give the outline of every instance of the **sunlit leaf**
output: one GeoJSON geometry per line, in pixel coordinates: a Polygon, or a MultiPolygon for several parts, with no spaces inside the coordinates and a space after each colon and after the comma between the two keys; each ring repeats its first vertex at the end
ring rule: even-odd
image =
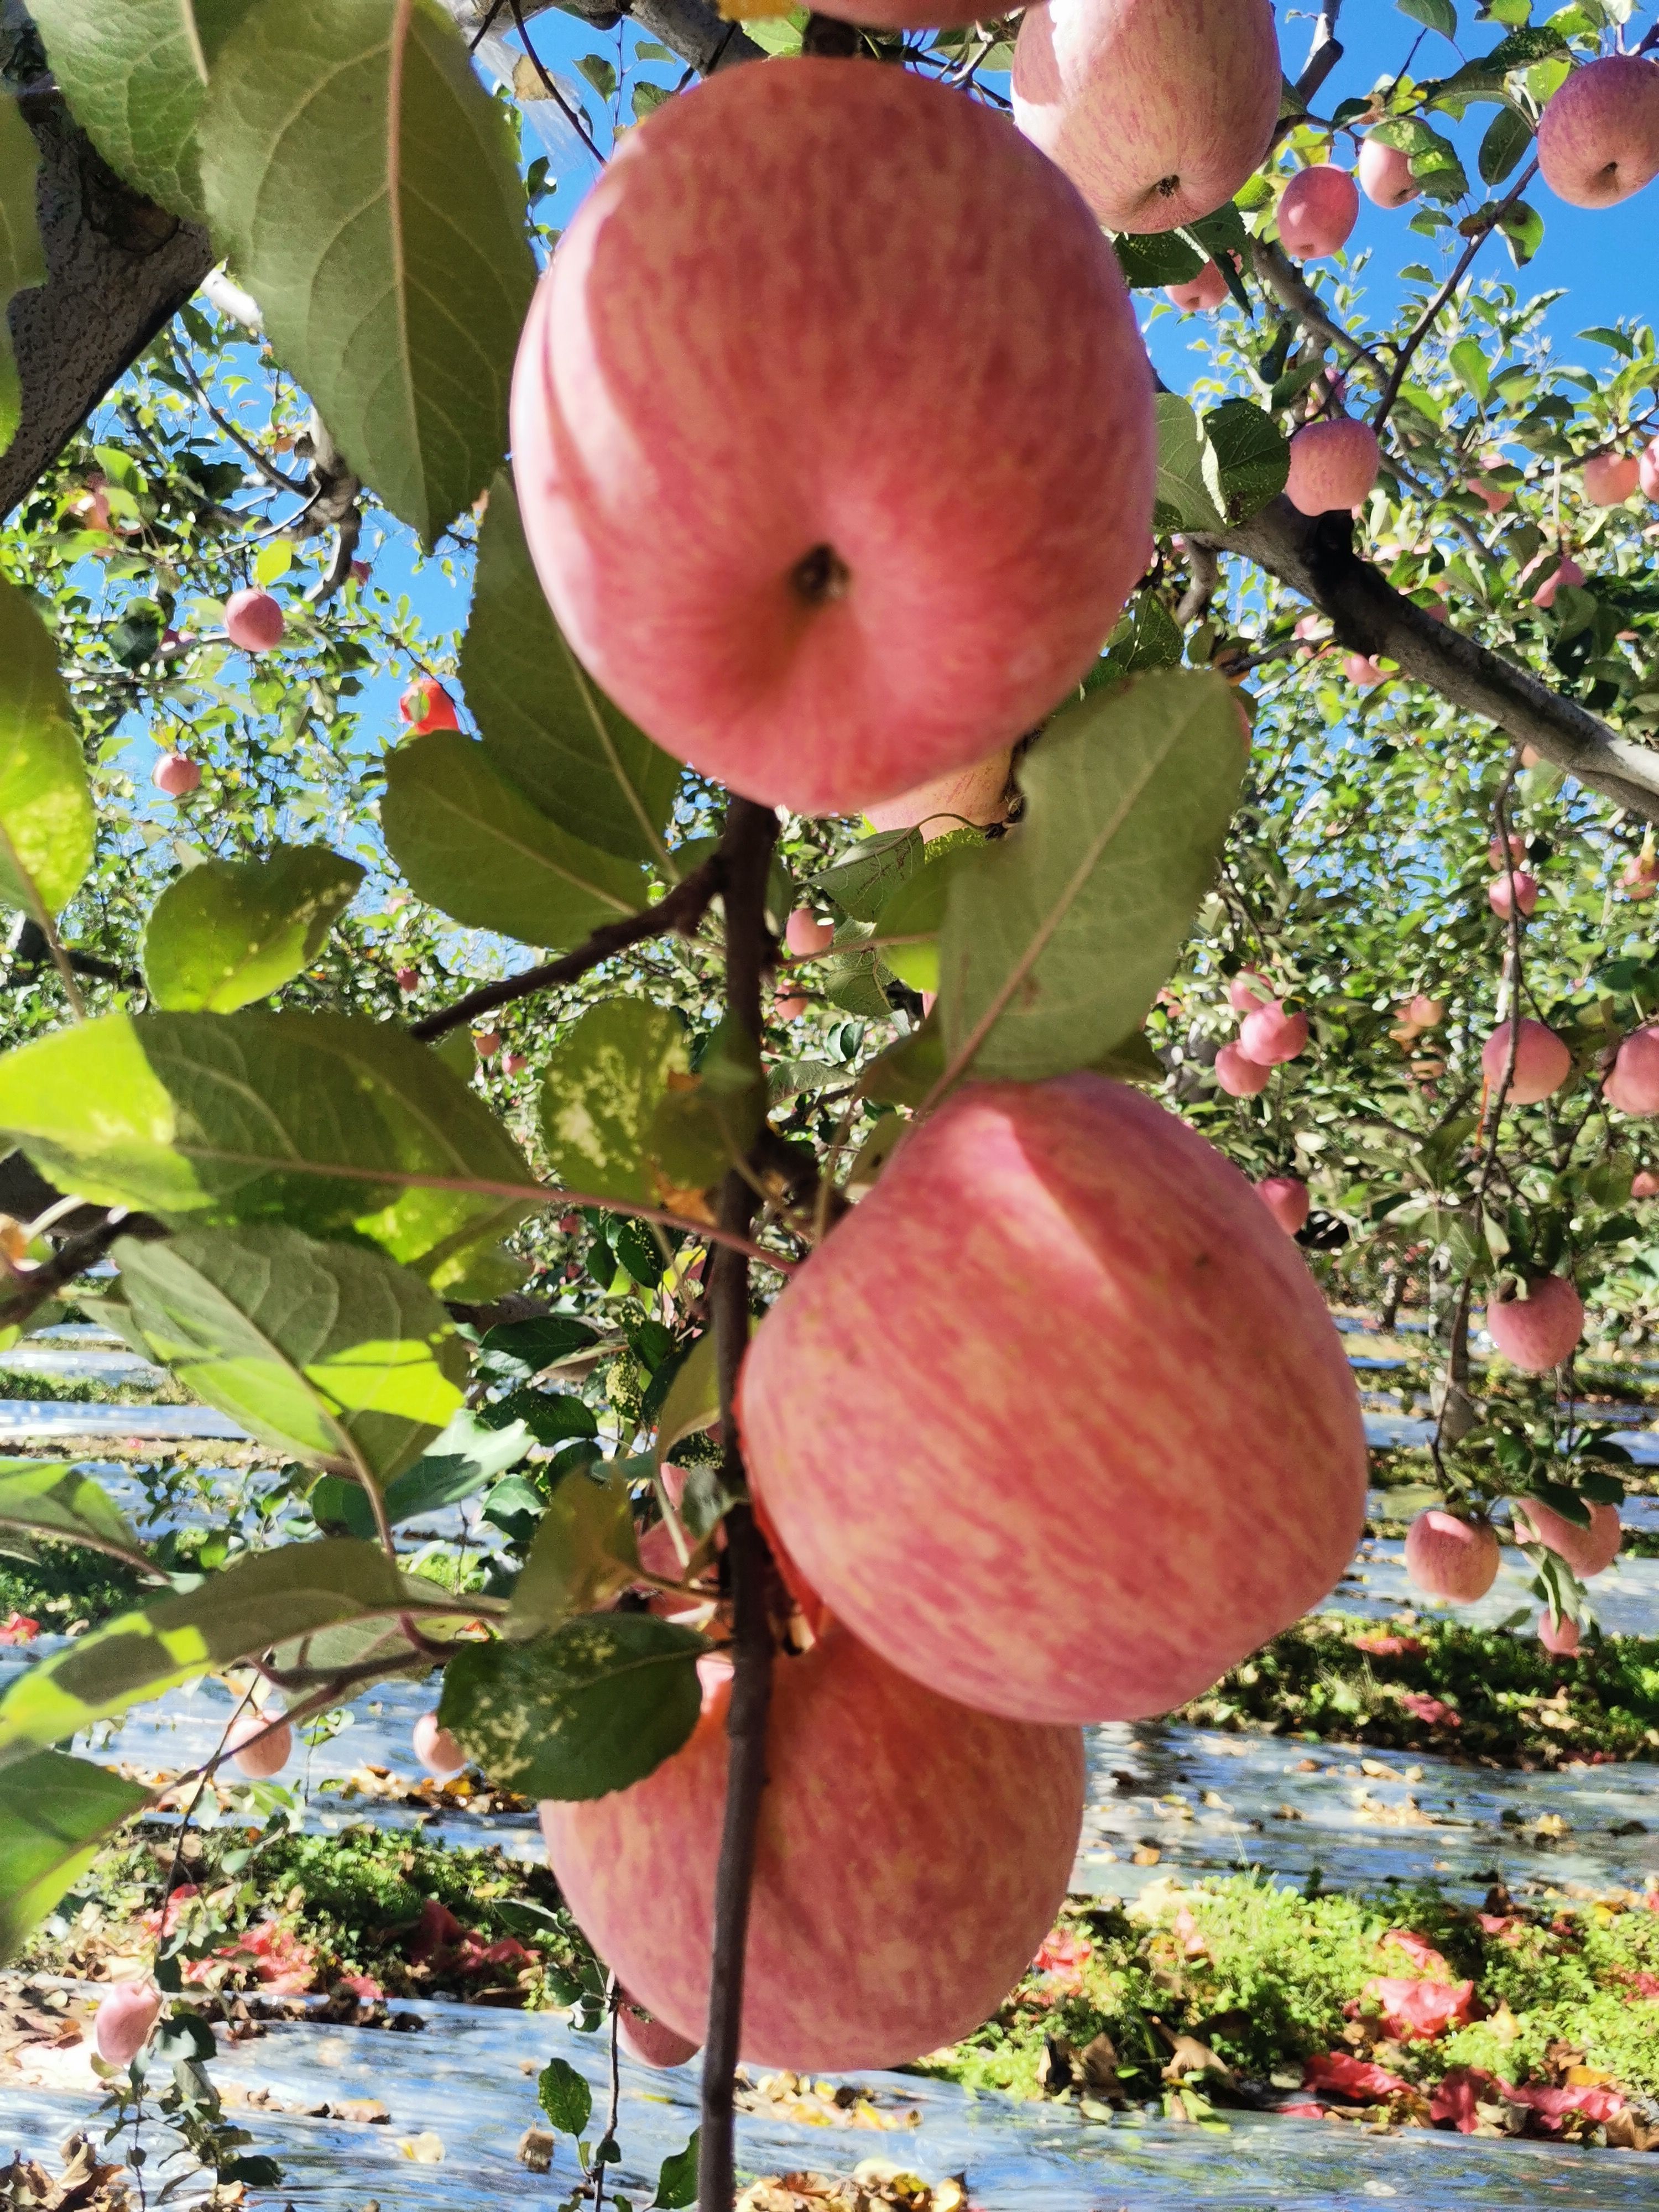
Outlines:
{"type": "Polygon", "coordinates": [[[45,283],[46,273],[36,210],[40,148],[15,100],[0,99],[0,453],[9,447],[21,421],[21,385],[5,313],[16,292],[45,283]]]}
{"type": "Polygon", "coordinates": [[[653,1117],[677,1076],[690,1084],[690,1066],[685,1024],[675,1012],[635,1000],[614,999],[590,1008],[563,1033],[548,1056],[540,1098],[541,1128],[552,1172],[560,1184],[586,1194],[649,1205],[659,1201],[648,1153],[653,1117]]]}
{"type": "Polygon", "coordinates": [[[26,1459],[0,1460],[0,1528],[85,1545],[138,1565],[147,1565],[146,1556],[135,1533],[100,1484],[89,1474],[66,1463],[26,1459]]]}
{"type": "Polygon", "coordinates": [[[149,1802],[149,1792],[94,1764],[44,1750],[0,1769],[0,1964],[14,1957],[31,1928],[45,1916],[91,1863],[106,1837],[149,1802]]]}
{"type": "Polygon", "coordinates": [[[153,1003],[165,1009],[228,1012],[273,992],[314,959],[333,923],[350,903],[366,872],[361,865],[321,847],[276,847],[264,859],[245,862],[208,859],[183,873],[164,890],[149,916],[143,947],[145,974],[153,1003]]]}
{"type": "Polygon", "coordinates": [[[628,1483],[614,1474],[600,1482],[577,1470],[559,1482],[542,1517],[513,1595],[506,1627],[509,1634],[523,1635],[556,1626],[574,1615],[591,1612],[623,1590],[635,1578],[639,1560],[628,1483]]]}
{"type": "Polygon", "coordinates": [[[56,646],[27,594],[0,574],[0,906],[38,918],[59,913],[80,887],[93,858],[95,819],[82,748],[58,666],[56,646]]]}

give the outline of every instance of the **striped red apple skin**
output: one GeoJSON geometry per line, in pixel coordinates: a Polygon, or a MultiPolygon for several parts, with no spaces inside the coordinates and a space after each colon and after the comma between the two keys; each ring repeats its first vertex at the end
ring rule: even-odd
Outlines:
{"type": "Polygon", "coordinates": [[[1158,1714],[1193,1695],[1329,1593],[1363,1528],[1366,1455],[1357,1390],[1336,1331],[1302,1256],[1238,1171],[1176,1116],[1129,1088],[1083,1073],[1034,1085],[988,1084],[962,1091],[900,1146],[872,1191],[794,1278],[755,1336],[740,1380],[741,1439],[757,1497],[801,1571],[841,1620],[896,1666],[962,1703],[1017,1718],[1079,1723],[1158,1714]]]}
{"type": "MultiPolygon", "coordinates": [[[[841,2070],[896,2063],[963,2037],[991,2014],[1034,1956],[1066,1890],[1080,1834],[1085,1768],[1079,1730],[1014,1723],[966,1710],[897,1673],[836,1624],[805,1655],[776,1658],[747,1954],[741,2047],[745,2058],[791,2069],[841,2070]]],[[[718,1684],[688,1745],[631,1789],[592,1801],[544,1802],[539,1810],[554,1870],[580,1926],[637,2003],[690,2042],[702,2039],[708,2007],[714,1878],[726,1790],[729,1682],[718,1684]]]]}

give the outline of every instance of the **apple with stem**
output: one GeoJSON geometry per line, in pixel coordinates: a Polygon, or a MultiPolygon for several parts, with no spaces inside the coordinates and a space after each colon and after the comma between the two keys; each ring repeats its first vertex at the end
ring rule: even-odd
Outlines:
{"type": "Polygon", "coordinates": [[[1585,1309],[1577,1287],[1569,1277],[1545,1273],[1528,1278],[1525,1296],[1497,1294],[1487,1299],[1485,1326],[1495,1346],[1514,1366],[1528,1373],[1548,1373],[1570,1357],[1582,1337],[1585,1309]]]}
{"type": "Polygon", "coordinates": [[[250,1778],[267,1779],[280,1772],[292,1756],[294,1738],[291,1725],[277,1713],[251,1708],[240,1713],[231,1724],[225,1741],[225,1752],[237,1769],[250,1778]]]}
{"type": "Polygon", "coordinates": [[[1609,55],[1572,70],[1547,102],[1537,128],[1536,149],[1540,173],[1551,190],[1571,205],[1604,209],[1627,198],[1659,175],[1659,63],[1632,54],[1609,55]]]}

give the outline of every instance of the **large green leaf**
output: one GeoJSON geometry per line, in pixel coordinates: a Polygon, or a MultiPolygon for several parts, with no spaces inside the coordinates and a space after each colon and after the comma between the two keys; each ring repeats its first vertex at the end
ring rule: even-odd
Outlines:
{"type": "Polygon", "coordinates": [[[220,51],[198,127],[204,191],[214,234],[259,303],[274,352],[310,395],[347,460],[391,509],[428,541],[485,487],[506,453],[508,380],[536,274],[525,230],[525,199],[505,117],[474,76],[463,40],[434,0],[259,0],[220,51]]]}
{"type": "MultiPolygon", "coordinates": [[[[391,1527],[463,1501],[522,1459],[535,1441],[528,1426],[517,1420],[495,1431],[485,1427],[465,1408],[458,1411],[428,1450],[388,1484],[383,1504],[391,1527]]],[[[374,1515],[361,1484],[325,1475],[313,1486],[307,1500],[318,1521],[342,1523],[348,1533],[368,1538],[375,1533],[374,1515]]]]}
{"type": "Polygon", "coordinates": [[[494,1783],[537,1798],[589,1799],[630,1786],[684,1744],[696,1723],[702,1701],[695,1660],[708,1646],[695,1632],[648,1613],[612,1613],[578,1619],[527,1644],[496,1641],[459,1646],[447,1666],[439,1717],[494,1783]]]}
{"type": "Polygon", "coordinates": [[[25,593],[0,574],[0,906],[40,918],[60,912],[79,888],[93,857],[95,823],[84,759],[52,637],[25,593]]]}
{"type": "Polygon", "coordinates": [[[0,1772],[0,1964],[15,1955],[28,1931],[58,1900],[91,1863],[106,1836],[149,1802],[149,1792],[100,1766],[48,1750],[18,1760],[0,1772]]]}
{"type": "Polygon", "coordinates": [[[1189,402],[1177,393],[1160,392],[1155,401],[1158,441],[1154,520],[1158,530],[1185,528],[1215,532],[1224,527],[1205,477],[1206,442],[1195,413],[1189,402]]]}
{"type": "Polygon", "coordinates": [[[198,1395],[239,1421],[255,1436],[303,1459],[337,1461],[382,1485],[418,1457],[459,1407],[469,1354],[441,1304],[420,1278],[369,1249],[315,1241],[290,1228],[264,1225],[228,1230],[188,1230],[163,1243],[123,1239],[113,1248],[128,1304],[154,1354],[198,1395]]]}
{"type": "Polygon", "coordinates": [[[458,731],[436,731],[405,744],[387,756],[381,822],[388,848],[416,894],[468,926],[500,932],[532,945],[561,949],[578,943],[600,924],[634,914],[645,903],[645,882],[637,866],[573,837],[542,812],[494,766],[489,749],[458,731]]]}
{"type": "Polygon", "coordinates": [[[509,1633],[526,1635],[558,1626],[575,1615],[591,1612],[626,1588],[636,1577],[639,1558],[628,1481],[612,1470],[599,1482],[576,1470],[560,1481],[540,1522],[512,1598],[507,1626],[509,1633]]]}
{"type": "Polygon", "coordinates": [[[226,1013],[270,994],[313,960],[337,916],[349,906],[366,872],[362,866],[323,847],[277,846],[264,859],[248,861],[206,860],[185,872],[163,891],[149,918],[143,945],[144,969],[152,1000],[159,1008],[226,1013]]]}
{"type": "Polygon", "coordinates": [[[1212,673],[1170,672],[1135,678],[1094,695],[1057,717],[1019,769],[1027,808],[1019,827],[951,875],[941,948],[941,997],[950,1059],[979,1076],[1034,1079],[1097,1063],[1138,1029],[1173,965],[1198,906],[1212,884],[1246,761],[1240,712],[1225,682],[1212,673]]]}
{"type": "Polygon", "coordinates": [[[392,1026],[333,1014],[114,1015],[36,1040],[0,1059],[0,1126],[58,1185],[95,1202],[143,1207],[172,1218],[201,1214],[216,1222],[277,1219],[320,1234],[355,1227],[443,1288],[459,1273],[467,1249],[522,1216],[535,1201],[529,1167],[485,1103],[436,1056],[392,1026]]]}
{"type": "Polygon", "coordinates": [[[22,1458],[0,1460],[0,1528],[86,1545],[142,1568],[149,1564],[137,1537],[100,1484],[78,1468],[64,1463],[22,1458]]]}
{"type": "Polygon", "coordinates": [[[21,386],[6,316],[9,302],[18,291],[45,283],[46,272],[37,216],[36,193],[40,156],[38,145],[15,100],[0,98],[0,453],[9,446],[21,417],[21,386]]]}
{"type": "Polygon", "coordinates": [[[563,1033],[548,1056],[540,1102],[541,1128],[552,1172],[565,1187],[587,1194],[644,1204],[658,1203],[648,1155],[653,1121],[676,1076],[688,1077],[690,1063],[684,1024],[673,1012],[638,1000],[617,999],[592,1007],[563,1033]]]}
{"type": "Polygon", "coordinates": [[[7,1765],[212,1670],[326,1630],[406,1613],[457,1619],[457,1601],[434,1585],[402,1574],[379,1547],[352,1538],[331,1538],[253,1554],[236,1561],[191,1590],[117,1616],[57,1653],[40,1659],[14,1681],[0,1705],[0,1765],[7,1765]]]}
{"type": "Polygon", "coordinates": [[[461,673],[468,705],[477,720],[489,758],[547,817],[571,836],[624,859],[665,865],[662,836],[678,786],[681,766],[629,721],[580,666],[554,618],[528,553],[511,475],[503,470],[495,482],[481,534],[472,607],[462,649],[461,673]]]}
{"type": "Polygon", "coordinates": [[[196,222],[206,221],[193,132],[212,61],[222,40],[255,0],[31,0],[30,12],[41,33],[55,76],[76,119],[111,166],[159,205],[196,222]]]}

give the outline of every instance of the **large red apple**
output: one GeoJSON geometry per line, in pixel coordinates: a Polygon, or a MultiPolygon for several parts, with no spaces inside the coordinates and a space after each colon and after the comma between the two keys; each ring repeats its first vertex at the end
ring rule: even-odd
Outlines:
{"type": "Polygon", "coordinates": [[[98,2057],[108,2065],[119,2068],[128,2067],[147,2042],[159,2016],[163,2001],[155,1985],[146,1980],[117,1983],[100,1999],[94,2019],[94,2042],[98,2057]]]}
{"type": "Polygon", "coordinates": [[[1408,1528],[1405,1542],[1405,1560],[1409,1578],[1425,1593],[1459,1603],[1470,1603],[1485,1595],[1497,1577],[1501,1554],[1498,1539],[1489,1521],[1470,1521],[1437,1508],[1418,1514],[1408,1528]]]}
{"type": "Polygon", "coordinates": [[[1237,1042],[1222,1044],[1216,1054],[1214,1070],[1218,1087],[1230,1097],[1255,1097],[1267,1088],[1273,1074],[1270,1065],[1251,1059],[1237,1042]]]}
{"type": "MultiPolygon", "coordinates": [[[[899,2063],[968,2033],[992,2014],[1036,1951],[1067,1887],[1081,1827],[1085,1759],[1079,1730],[1008,1720],[960,1705],[898,1673],[837,1624],[803,1656],[776,1659],[747,1952],[741,2049],[747,2058],[795,2069],[843,2070],[899,2063]]],[[[714,1889],[726,1783],[728,1682],[715,1685],[689,1743],[640,1784],[597,1800],[544,1803],[540,1814],[555,1874],[581,1929],[639,2003],[688,2040],[702,2034],[708,2008],[714,1889]]]]}
{"type": "Polygon", "coordinates": [[[1517,1541],[1541,1545],[1559,1556],[1582,1581],[1590,1579],[1610,1567],[1622,1544],[1622,1525],[1618,1508],[1609,1504],[1587,1504],[1591,1516],[1589,1527],[1575,1524],[1537,1498],[1517,1498],[1511,1510],[1517,1541]]]}
{"type": "Polygon", "coordinates": [[[1346,416],[1307,424],[1294,434],[1290,441],[1290,465],[1285,494],[1302,513],[1311,515],[1356,507],[1369,495],[1376,481],[1380,460],[1378,440],[1368,423],[1346,416]]]}
{"type": "Polygon", "coordinates": [[[1013,112],[1020,128],[1072,178],[1107,228],[1137,233],[1163,233],[1201,219],[1229,200],[1265,158],[1278,117],[1283,76],[1269,0],[1049,0],[1026,9],[1016,44],[1012,75],[1013,112]]]}
{"type": "MultiPolygon", "coordinates": [[[[1513,1068],[1506,1096],[1509,1104],[1528,1104],[1538,1103],[1558,1090],[1571,1071],[1571,1055],[1565,1042],[1543,1023],[1525,1018],[1520,1023],[1513,1068]]],[[[1502,1082],[1509,1059],[1511,1024],[1504,1022],[1494,1030],[1481,1048],[1481,1066],[1486,1082],[1495,1093],[1502,1082]]]]}
{"type": "Polygon", "coordinates": [[[1527,1297],[1489,1297],[1486,1310],[1486,1328],[1498,1352],[1522,1371],[1547,1373],[1565,1361],[1578,1342],[1583,1329],[1584,1309],[1581,1295],[1569,1277],[1545,1273],[1529,1279],[1527,1297]]]}
{"type": "Polygon", "coordinates": [[[1638,191],[1659,173],[1659,64],[1632,55],[1613,55],[1572,71],[1547,103],[1537,130],[1537,153],[1543,179],[1559,198],[1578,207],[1599,208],[1613,205],[1638,191]]]}
{"type": "Polygon", "coordinates": [[[270,651],[282,640],[286,626],[283,609],[274,597],[262,590],[246,589],[234,592],[225,603],[225,630],[229,641],[252,654],[270,651]]]}
{"type": "Polygon", "coordinates": [[[1640,463],[1637,454],[1605,453],[1591,456],[1584,462],[1582,474],[1584,495],[1593,504],[1607,507],[1623,504],[1638,487],[1640,463]]]}
{"type": "Polygon", "coordinates": [[[618,702],[665,749],[754,799],[812,813],[852,813],[983,760],[1042,720],[1091,666],[1148,555],[1155,461],[1152,376],[1115,256],[1073,189],[1001,116],[959,91],[866,61],[797,58],[719,73],[632,129],[565,234],[528,316],[514,380],[514,465],[526,532],[545,591],[574,648],[618,702]]]}
{"type": "Polygon", "coordinates": [[[1421,188],[1412,173],[1409,158],[1404,152],[1369,134],[1360,144],[1357,172],[1360,186],[1374,204],[1390,209],[1396,209],[1419,196],[1421,188]]]}
{"type": "Polygon", "coordinates": [[[821,919],[808,908],[799,908],[791,912],[785,926],[785,942],[789,952],[798,957],[811,957],[827,951],[834,940],[835,927],[832,922],[821,919]]]}
{"type": "Polygon", "coordinates": [[[908,1674],[985,1710],[1030,1719],[1093,1721],[1164,1712],[1205,1686],[1328,1593],[1351,1553],[1362,1522],[1365,1454],[1353,1376],[1307,1266],[1241,1174],[1182,1121],[1128,1087],[1081,1073],[1030,1085],[987,1083],[962,1091],[902,1141],[869,1195],[833,1230],[760,1325],[739,1376],[741,1435],[756,1490],[799,1567],[833,1613],[908,1674]]]}
{"type": "Polygon", "coordinates": [[[981,827],[1004,820],[1007,811],[1012,749],[1004,746],[986,759],[865,810],[872,830],[880,832],[916,827],[927,842],[970,825],[981,827]]]}
{"type": "Polygon", "coordinates": [[[1659,1025],[1646,1025],[1629,1034],[1620,1043],[1613,1066],[1603,1081],[1603,1091],[1607,1102],[1620,1111],[1633,1116],[1650,1116],[1659,1113],[1659,1025]]]}
{"type": "Polygon", "coordinates": [[[1337,252],[1347,241],[1358,220],[1359,200],[1358,188],[1352,173],[1331,164],[1318,164],[1298,172],[1288,183],[1278,205],[1277,220],[1280,241],[1286,252],[1299,259],[1320,258],[1337,252]]]}

